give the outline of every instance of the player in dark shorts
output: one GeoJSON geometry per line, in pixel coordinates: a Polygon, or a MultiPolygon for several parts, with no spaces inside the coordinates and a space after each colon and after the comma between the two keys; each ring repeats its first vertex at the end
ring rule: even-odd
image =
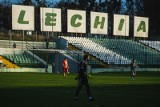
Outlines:
{"type": "Polygon", "coordinates": [[[78,95],[79,97],[79,93],[83,85],[85,85],[88,97],[89,101],[94,101],[94,99],[91,95],[90,88],[88,81],[87,74],[87,62],[89,57],[88,56],[84,56],[83,60],[79,65],[78,79],[77,77],[78,81],[78,86],[76,90],[75,97],[74,99],[76,100],[80,100],[79,99],[78,95]]]}
{"type": "Polygon", "coordinates": [[[131,64],[131,77],[134,81],[136,73],[136,69],[138,66],[135,59],[134,58],[131,64]]]}

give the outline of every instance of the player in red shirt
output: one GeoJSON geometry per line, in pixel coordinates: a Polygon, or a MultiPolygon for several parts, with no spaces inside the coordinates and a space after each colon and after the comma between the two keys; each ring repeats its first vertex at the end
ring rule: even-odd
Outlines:
{"type": "Polygon", "coordinates": [[[66,57],[63,61],[63,68],[64,76],[67,76],[69,72],[68,71],[69,67],[67,58],[66,57]]]}

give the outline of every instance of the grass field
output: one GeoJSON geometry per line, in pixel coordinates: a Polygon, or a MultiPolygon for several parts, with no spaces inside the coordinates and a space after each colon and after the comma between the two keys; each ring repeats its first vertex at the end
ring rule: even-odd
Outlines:
{"type": "Polygon", "coordinates": [[[93,74],[89,80],[91,88],[92,95],[94,96],[95,100],[94,102],[89,102],[87,98],[85,87],[83,87],[80,93],[80,101],[74,101],[74,95],[78,81],[74,80],[77,74],[71,74],[67,77],[63,77],[63,74],[57,74],[35,73],[0,73],[0,107],[160,107],[160,72],[139,72],[135,80],[131,80],[130,73],[119,72],[121,73],[107,73],[93,74]]]}

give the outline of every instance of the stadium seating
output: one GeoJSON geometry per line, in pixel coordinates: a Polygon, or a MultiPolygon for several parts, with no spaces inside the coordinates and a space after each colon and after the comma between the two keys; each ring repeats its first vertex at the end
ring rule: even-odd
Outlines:
{"type": "Polygon", "coordinates": [[[96,42],[97,43],[98,43],[107,48],[110,50],[111,50],[119,54],[128,58],[129,59],[133,59],[133,58],[137,60],[138,64],[160,64],[159,59],[159,54],[160,54],[159,52],[148,47],[144,45],[137,41],[124,39],[105,39],[97,40],[92,38],[92,40],[96,42]]]}
{"type": "Polygon", "coordinates": [[[130,62],[130,60],[129,60],[123,56],[121,56],[121,55],[114,52],[101,45],[90,39],[81,37],[67,37],[63,36],[61,37],[65,39],[69,41],[67,42],[70,43],[75,46],[90,54],[91,54],[97,58],[104,61],[105,62],[109,64],[129,64],[130,62]]]}
{"type": "Polygon", "coordinates": [[[138,64],[155,65],[160,64],[160,52],[153,49],[137,41],[126,39],[112,39],[108,38],[102,39],[89,38],[79,37],[69,37],[63,36],[61,37],[69,41],[67,42],[70,43],[76,47],[83,50],[84,51],[89,53],[90,54],[91,54],[97,58],[109,64],[130,64],[132,59],[136,59],[138,64]]]}
{"type": "Polygon", "coordinates": [[[34,58],[28,55],[24,54],[4,54],[3,57],[4,57],[9,60],[11,61],[9,62],[13,62],[13,63],[21,66],[26,65],[24,66],[28,65],[32,65],[31,66],[34,64],[40,64],[40,62],[34,58]]]}
{"type": "Polygon", "coordinates": [[[144,44],[149,46],[159,51],[160,51],[160,41],[151,41],[145,40],[141,40],[138,42],[144,43],[144,44]]]}
{"type": "Polygon", "coordinates": [[[6,68],[19,68],[19,66],[17,66],[17,65],[12,63],[8,60],[1,56],[0,57],[0,61],[1,59],[3,66],[4,64],[6,68]]]}

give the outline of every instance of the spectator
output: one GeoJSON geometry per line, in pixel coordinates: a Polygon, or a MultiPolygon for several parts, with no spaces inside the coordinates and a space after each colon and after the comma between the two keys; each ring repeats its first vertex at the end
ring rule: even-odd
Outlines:
{"type": "Polygon", "coordinates": [[[13,43],[13,48],[16,48],[16,43],[13,43]]]}
{"type": "Polygon", "coordinates": [[[45,39],[46,45],[46,49],[48,49],[49,43],[49,39],[47,38],[45,39]]]}

